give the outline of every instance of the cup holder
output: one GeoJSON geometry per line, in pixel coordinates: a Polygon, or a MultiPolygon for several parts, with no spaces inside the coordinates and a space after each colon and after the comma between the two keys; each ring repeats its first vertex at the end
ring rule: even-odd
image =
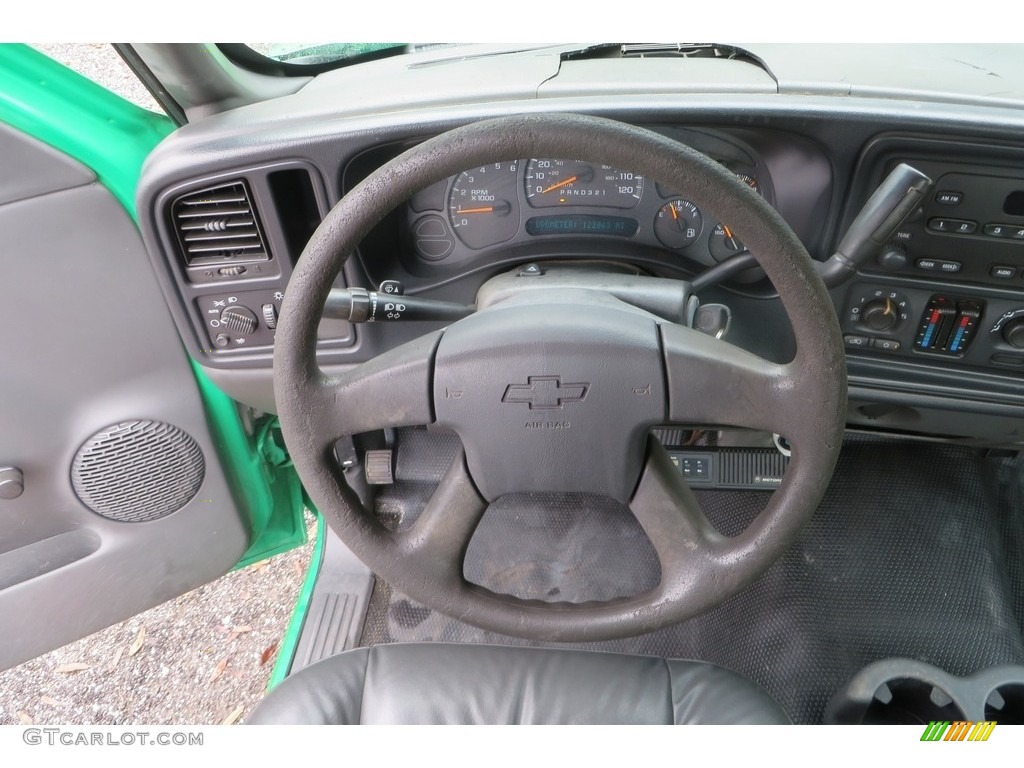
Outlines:
{"type": "Polygon", "coordinates": [[[915,660],[894,658],[881,660],[868,665],[855,675],[830,700],[824,712],[824,722],[831,724],[927,724],[933,721],[992,721],[1002,724],[1024,724],[1024,665],[1006,665],[986,668],[964,677],[954,676],[932,665],[915,660]]]}
{"type": "Polygon", "coordinates": [[[991,691],[985,703],[985,719],[1000,723],[1020,725],[1024,723],[1024,682],[1004,684],[991,691]]]}
{"type": "Polygon", "coordinates": [[[926,724],[931,721],[956,721],[965,719],[965,714],[947,691],[927,681],[915,678],[904,677],[889,680],[878,686],[860,720],[864,724],[899,724],[903,725],[926,724]]]}

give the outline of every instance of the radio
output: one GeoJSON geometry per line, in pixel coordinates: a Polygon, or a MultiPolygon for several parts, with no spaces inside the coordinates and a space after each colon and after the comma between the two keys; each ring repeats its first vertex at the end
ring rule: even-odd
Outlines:
{"type": "Polygon", "coordinates": [[[1024,289],[1024,172],[1011,167],[975,166],[914,157],[910,162],[936,180],[935,188],[927,201],[894,236],[868,270],[945,281],[965,282],[1024,289]]]}

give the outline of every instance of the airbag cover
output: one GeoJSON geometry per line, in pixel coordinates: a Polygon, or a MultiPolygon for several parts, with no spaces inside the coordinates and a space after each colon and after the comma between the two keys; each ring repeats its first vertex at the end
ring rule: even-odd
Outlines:
{"type": "Polygon", "coordinates": [[[434,398],[437,424],[457,431],[464,445],[469,469],[482,496],[490,501],[510,492],[583,492],[603,494],[627,503],[638,481],[648,428],[664,421],[666,410],[665,380],[655,317],[605,297],[567,302],[562,294],[559,303],[507,302],[454,324],[445,333],[436,352],[434,398]]]}

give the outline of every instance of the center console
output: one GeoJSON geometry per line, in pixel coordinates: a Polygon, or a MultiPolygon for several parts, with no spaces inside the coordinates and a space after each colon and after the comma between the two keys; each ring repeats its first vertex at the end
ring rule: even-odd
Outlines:
{"type": "Polygon", "coordinates": [[[930,176],[936,184],[928,199],[883,247],[876,260],[862,268],[858,279],[847,289],[839,309],[845,344],[850,355],[911,360],[933,365],[1014,373],[1024,371],[1024,153],[1021,149],[909,137],[886,137],[872,143],[861,162],[851,208],[897,163],[906,162],[930,176]]]}

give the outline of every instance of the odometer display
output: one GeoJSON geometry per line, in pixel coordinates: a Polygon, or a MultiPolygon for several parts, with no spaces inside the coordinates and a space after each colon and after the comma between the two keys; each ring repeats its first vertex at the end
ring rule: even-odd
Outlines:
{"type": "Polygon", "coordinates": [[[553,207],[588,206],[627,209],[637,207],[643,194],[644,178],[629,171],[623,171],[608,165],[592,164],[579,161],[551,159],[532,159],[528,162],[524,178],[524,191],[529,205],[534,208],[553,207]]]}
{"type": "Polygon", "coordinates": [[[558,214],[546,216],[531,217],[526,223],[526,230],[528,234],[536,236],[547,235],[596,235],[632,237],[638,229],[638,222],[634,219],[625,217],[585,214],[558,214]]]}

